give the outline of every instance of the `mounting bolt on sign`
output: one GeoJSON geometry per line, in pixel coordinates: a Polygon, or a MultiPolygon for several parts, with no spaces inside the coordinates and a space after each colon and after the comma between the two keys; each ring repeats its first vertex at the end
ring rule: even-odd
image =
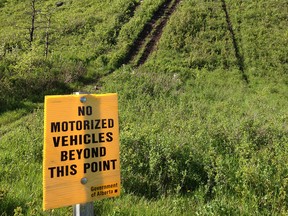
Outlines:
{"type": "MultiPolygon", "coordinates": [[[[96,200],[118,196],[120,195],[120,168],[119,143],[118,99],[117,94],[104,94],[96,95],[84,93],[72,94],[74,95],[45,96],[44,127],[44,146],[43,169],[43,208],[44,210],[72,205],[81,206],[86,203],[90,203],[96,200]]],[[[93,210],[93,202],[91,207],[93,210]]],[[[74,210],[79,211],[75,207],[74,210]]]]}
{"type": "Polygon", "coordinates": [[[87,101],[86,97],[81,97],[80,99],[81,103],[85,103],[87,101]]]}
{"type": "Polygon", "coordinates": [[[81,181],[82,184],[86,184],[88,181],[88,179],[86,178],[82,178],[81,181]]]}

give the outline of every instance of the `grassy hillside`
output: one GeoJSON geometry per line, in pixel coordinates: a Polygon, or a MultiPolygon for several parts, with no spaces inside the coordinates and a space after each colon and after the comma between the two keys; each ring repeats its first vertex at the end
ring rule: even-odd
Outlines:
{"type": "Polygon", "coordinates": [[[62,7],[57,7],[54,1],[45,1],[35,0],[35,9],[30,8],[32,0],[19,2],[11,0],[5,3],[1,10],[1,30],[0,34],[1,42],[0,56],[1,60],[0,68],[1,82],[1,96],[0,100],[3,105],[1,109],[17,106],[18,100],[28,99],[34,101],[42,101],[45,94],[58,93],[68,93],[78,88],[83,83],[93,81],[121,65],[131,44],[146,23],[163,0],[153,1],[146,1],[141,4],[141,8],[135,11],[140,2],[128,0],[115,1],[64,1],[62,7]],[[34,25],[33,42],[29,40],[34,25]],[[5,92],[13,93],[9,97],[5,97],[5,92]]]}
{"type": "Polygon", "coordinates": [[[158,34],[155,47],[151,48],[147,61],[136,67],[135,60],[139,59],[161,23],[160,10],[169,10],[176,1],[152,0],[96,0],[75,1],[65,0],[60,7],[60,2],[39,0],[35,1],[35,29],[33,41],[30,40],[31,26],[31,1],[1,0],[0,5],[0,195],[0,215],[70,215],[73,208],[69,207],[42,212],[43,99],[45,94],[69,94],[74,91],[83,90],[93,93],[117,92],[119,96],[119,111],[120,123],[122,194],[120,198],[99,201],[94,203],[96,215],[287,215],[288,131],[288,29],[288,4],[283,0],[276,1],[270,0],[256,2],[232,0],[203,1],[197,0],[181,0],[173,12],[163,14],[169,18],[163,29],[158,34]],[[139,50],[133,61],[128,61],[133,49],[139,50]],[[144,36],[143,29],[151,31],[144,36]]]}

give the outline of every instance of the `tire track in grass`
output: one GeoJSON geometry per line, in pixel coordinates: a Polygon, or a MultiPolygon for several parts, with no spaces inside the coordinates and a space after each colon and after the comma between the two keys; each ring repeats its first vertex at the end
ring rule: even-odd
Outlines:
{"type": "Polygon", "coordinates": [[[245,72],[244,58],[242,54],[240,52],[239,47],[233,27],[229,14],[225,0],[221,0],[222,6],[223,12],[224,10],[227,26],[228,30],[230,33],[233,45],[234,50],[235,52],[235,56],[237,60],[237,64],[239,68],[240,72],[241,70],[243,80],[244,80],[248,85],[249,81],[247,74],[245,72]]]}
{"type": "Polygon", "coordinates": [[[126,64],[130,63],[135,60],[138,55],[141,55],[135,64],[137,67],[145,63],[148,58],[155,48],[157,43],[161,37],[163,30],[167,23],[167,22],[181,0],[166,0],[158,9],[154,14],[149,22],[146,23],[143,28],[138,37],[134,42],[127,56],[126,60],[126,64]],[[140,53],[142,49],[144,52],[140,53]]]}

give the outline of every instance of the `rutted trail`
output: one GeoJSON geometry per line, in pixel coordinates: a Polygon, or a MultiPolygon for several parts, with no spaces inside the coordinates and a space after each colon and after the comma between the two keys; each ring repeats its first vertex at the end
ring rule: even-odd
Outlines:
{"type": "Polygon", "coordinates": [[[140,33],[138,37],[133,44],[127,56],[125,64],[127,64],[136,59],[139,54],[140,56],[134,64],[137,66],[144,64],[148,57],[153,52],[155,48],[157,43],[161,37],[163,29],[166,25],[168,20],[175,10],[177,6],[182,0],[166,0],[158,9],[154,14],[150,21],[146,23],[143,29],[140,33]]]}
{"type": "Polygon", "coordinates": [[[235,53],[235,58],[236,56],[238,66],[240,71],[241,71],[243,80],[247,83],[249,83],[248,77],[247,76],[245,72],[244,62],[244,58],[242,54],[240,52],[238,43],[236,39],[236,37],[232,24],[228,11],[227,6],[225,0],[221,0],[222,6],[223,12],[224,10],[227,26],[228,30],[230,33],[233,44],[233,46],[235,53]]]}

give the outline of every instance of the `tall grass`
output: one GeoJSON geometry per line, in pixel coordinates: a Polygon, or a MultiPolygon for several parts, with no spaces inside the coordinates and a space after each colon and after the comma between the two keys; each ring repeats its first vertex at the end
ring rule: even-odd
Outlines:
{"type": "MultiPolygon", "coordinates": [[[[80,82],[101,79],[101,88],[96,93],[117,92],[119,96],[119,109],[120,123],[122,194],[119,198],[103,200],[94,204],[96,214],[104,215],[287,215],[287,185],[288,99],[286,28],[287,20],[284,11],[288,7],[285,1],[270,1],[248,2],[227,0],[226,4],[250,82],[243,82],[232,45],[231,37],[220,1],[183,1],[167,24],[157,48],[144,65],[136,69],[121,63],[130,45],[162,1],[132,1],[113,0],[113,7],[106,1],[85,1],[80,2],[67,1],[65,7],[55,13],[54,27],[60,31],[53,33],[53,51],[47,60],[36,54],[41,52],[41,40],[29,51],[17,41],[12,47],[12,52],[0,58],[0,112],[0,215],[72,215],[72,208],[68,207],[42,212],[42,159],[43,137],[43,107],[41,99],[45,93],[53,94],[70,93],[80,87],[93,93],[94,83],[83,87],[80,82]],[[103,77],[111,68],[116,70],[108,76],[103,77]],[[56,22],[57,18],[65,23],[56,22]],[[67,15],[72,11],[71,18],[67,15]]],[[[19,8],[24,8],[24,2],[14,6],[19,17],[24,15],[19,8]]],[[[5,6],[1,8],[1,17],[14,10],[5,6]]],[[[11,24],[12,16],[7,22],[11,24]]],[[[5,35],[1,28],[1,35],[5,35]]]]}

